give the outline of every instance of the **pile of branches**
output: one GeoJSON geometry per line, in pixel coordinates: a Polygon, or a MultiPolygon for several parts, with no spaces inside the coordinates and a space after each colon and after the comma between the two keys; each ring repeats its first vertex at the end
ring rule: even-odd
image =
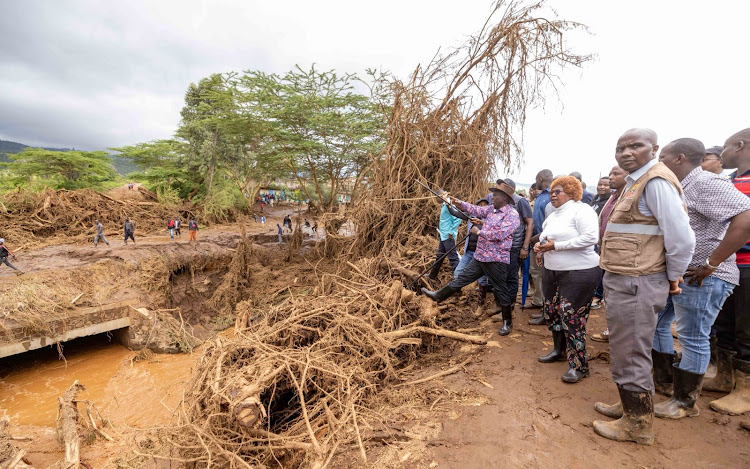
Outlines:
{"type": "MultiPolygon", "coordinates": [[[[390,84],[394,97],[388,122],[388,139],[382,156],[374,162],[368,190],[350,215],[357,228],[354,243],[342,244],[348,256],[373,256],[394,249],[395,245],[408,243],[414,235],[434,235],[438,210],[429,192],[415,182],[426,182],[435,189],[441,188],[471,202],[487,194],[493,170],[499,165],[506,168],[520,165],[522,158],[522,133],[528,108],[543,104],[545,91],[556,84],[558,71],[568,66],[578,67],[592,58],[587,55],[577,55],[566,49],[563,33],[585,28],[577,23],[537,16],[546,11],[544,0],[525,6],[523,2],[501,0],[496,3],[483,29],[463,46],[445,54],[439,54],[425,67],[419,66],[407,82],[393,80],[390,84]]],[[[335,234],[328,242],[337,243],[335,234]]]]}
{"type": "Polygon", "coordinates": [[[134,223],[139,233],[147,233],[164,229],[167,217],[179,215],[186,216],[192,213],[188,210],[167,207],[154,201],[118,200],[98,191],[86,189],[70,191],[64,189],[56,190],[48,189],[40,192],[20,191],[11,191],[4,194],[0,200],[0,209],[3,213],[2,237],[17,246],[26,245],[57,236],[64,236],[68,238],[93,238],[95,232],[94,223],[97,219],[103,224],[107,233],[114,232],[121,233],[125,218],[129,217],[134,223]]]}
{"type": "Polygon", "coordinates": [[[363,444],[370,432],[372,397],[385,388],[401,382],[403,370],[433,337],[445,337],[480,344],[486,343],[486,338],[453,332],[436,326],[437,307],[428,300],[420,298],[396,280],[388,287],[371,274],[380,271],[376,261],[364,258],[356,265],[352,264],[347,275],[323,274],[315,296],[290,298],[269,309],[257,309],[247,302],[237,305],[238,318],[233,337],[215,339],[206,349],[185,391],[185,397],[179,411],[179,426],[159,434],[164,452],[150,456],[181,461],[188,467],[315,467],[325,467],[338,450],[350,445],[359,446],[362,460],[367,459],[363,444]]]}

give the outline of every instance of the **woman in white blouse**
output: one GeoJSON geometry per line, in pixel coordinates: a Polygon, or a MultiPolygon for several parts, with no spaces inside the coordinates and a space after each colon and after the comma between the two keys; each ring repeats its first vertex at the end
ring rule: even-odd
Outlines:
{"type": "Polygon", "coordinates": [[[533,249],[540,255],[537,262],[543,266],[544,317],[553,335],[554,349],[548,354],[539,358],[540,362],[547,363],[568,360],[569,370],[562,376],[562,380],[569,383],[575,383],[590,375],[585,345],[586,327],[593,295],[601,277],[598,255],[595,251],[599,234],[598,218],[592,207],[581,202],[582,186],[575,177],[566,176],[555,179],[550,187],[550,203],[556,208],[545,220],[538,242],[533,249]]]}

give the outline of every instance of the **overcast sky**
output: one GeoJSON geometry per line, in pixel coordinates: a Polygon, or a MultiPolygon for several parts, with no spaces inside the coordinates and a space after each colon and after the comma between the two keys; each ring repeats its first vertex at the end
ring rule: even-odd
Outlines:
{"type": "MultiPolygon", "coordinates": [[[[0,138],[28,144],[94,150],[169,137],[175,132],[187,85],[213,73],[251,69],[283,73],[298,64],[304,68],[315,62],[319,68],[360,73],[376,66],[403,77],[432,57],[437,48],[455,46],[480,28],[491,8],[491,1],[383,0],[376,2],[327,1],[129,1],[125,2],[0,0],[0,138]]],[[[732,133],[750,126],[750,62],[748,58],[750,1],[629,0],[625,2],[604,2],[600,0],[550,0],[561,17],[588,24],[593,35],[573,37],[577,52],[598,54],[595,62],[563,74],[559,97],[548,100],[546,109],[531,111],[525,134],[525,160],[520,171],[510,175],[520,182],[532,182],[538,169],[549,168],[556,174],[580,170],[590,186],[614,164],[614,147],[618,137],[630,127],[652,127],[659,135],[661,145],[681,136],[701,139],[707,146],[720,145],[732,133]]]]}

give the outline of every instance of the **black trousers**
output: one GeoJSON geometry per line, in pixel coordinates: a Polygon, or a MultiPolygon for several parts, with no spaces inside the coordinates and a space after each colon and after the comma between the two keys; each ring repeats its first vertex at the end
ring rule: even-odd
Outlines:
{"type": "Polygon", "coordinates": [[[734,288],[733,292],[725,302],[714,324],[714,329],[716,333],[718,347],[737,352],[737,358],[744,361],[750,361],[750,268],[740,268],[740,278],[739,285],[734,288]]]}
{"type": "Polygon", "coordinates": [[[436,256],[436,261],[431,270],[430,276],[434,279],[437,275],[444,260],[447,256],[449,260],[452,272],[455,270],[459,263],[459,259],[458,254],[455,248],[455,241],[452,237],[441,242],[440,240],[436,256]],[[444,257],[442,256],[447,252],[449,253],[444,257]]]}
{"type": "Polygon", "coordinates": [[[597,266],[592,268],[580,270],[558,271],[542,268],[544,297],[544,304],[543,313],[550,330],[564,332],[566,339],[567,358],[570,367],[585,372],[589,370],[586,349],[586,328],[595,287],[601,279],[601,269],[597,266]]]}
{"type": "Polygon", "coordinates": [[[511,296],[511,303],[513,303],[518,295],[519,277],[519,258],[521,246],[516,248],[511,248],[510,253],[510,262],[507,269],[506,280],[511,296]]]}
{"type": "Polygon", "coordinates": [[[461,272],[459,276],[449,283],[450,288],[454,290],[459,290],[463,287],[472,283],[483,276],[487,276],[489,284],[492,288],[497,304],[503,306],[512,304],[511,289],[507,280],[509,265],[501,262],[482,262],[478,261],[474,258],[470,262],[461,272]]]}

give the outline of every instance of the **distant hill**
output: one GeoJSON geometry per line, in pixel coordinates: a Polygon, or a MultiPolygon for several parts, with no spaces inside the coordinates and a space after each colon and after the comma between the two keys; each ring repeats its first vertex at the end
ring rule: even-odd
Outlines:
{"type": "MultiPolygon", "coordinates": [[[[125,176],[130,173],[141,171],[141,168],[130,160],[114,155],[108,155],[114,168],[121,176],[125,176]]],[[[13,161],[7,156],[10,154],[20,153],[24,148],[28,148],[30,146],[16,142],[0,140],[0,162],[9,162],[13,161]]],[[[73,149],[61,148],[41,147],[47,150],[54,151],[70,151],[73,149]]]]}

